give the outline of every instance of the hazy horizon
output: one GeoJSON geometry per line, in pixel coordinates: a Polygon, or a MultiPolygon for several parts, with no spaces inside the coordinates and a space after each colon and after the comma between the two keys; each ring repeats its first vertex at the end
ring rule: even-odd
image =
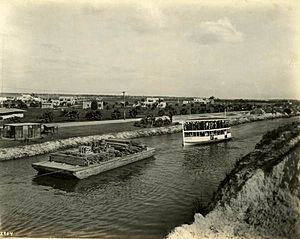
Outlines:
{"type": "Polygon", "coordinates": [[[1,49],[0,62],[2,66],[1,76],[1,92],[23,92],[69,94],[121,94],[124,90],[129,95],[195,97],[208,97],[213,96],[224,99],[300,99],[300,80],[294,69],[299,69],[297,46],[298,33],[293,17],[296,13],[296,7],[291,3],[277,3],[273,1],[264,4],[240,2],[234,5],[220,1],[220,4],[194,1],[80,1],[0,1],[0,19],[1,49]]]}

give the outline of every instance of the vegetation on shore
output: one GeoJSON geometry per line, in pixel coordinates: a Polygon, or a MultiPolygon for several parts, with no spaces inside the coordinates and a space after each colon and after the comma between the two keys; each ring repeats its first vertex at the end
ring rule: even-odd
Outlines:
{"type": "Polygon", "coordinates": [[[156,117],[152,116],[149,115],[141,119],[141,120],[134,123],[134,126],[139,127],[147,128],[150,127],[161,127],[170,125],[172,123],[170,118],[167,116],[156,117]]]}

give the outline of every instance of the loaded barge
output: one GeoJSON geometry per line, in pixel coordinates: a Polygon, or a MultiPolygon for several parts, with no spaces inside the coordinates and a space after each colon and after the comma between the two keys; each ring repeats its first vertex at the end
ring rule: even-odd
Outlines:
{"type": "Polygon", "coordinates": [[[89,146],[81,146],[77,149],[70,149],[50,154],[48,161],[33,163],[32,167],[37,170],[41,174],[50,174],[54,176],[73,177],[73,178],[82,179],[107,171],[117,168],[154,156],[155,149],[134,142],[130,140],[116,139],[106,139],[108,140],[103,140],[91,142],[89,146]]]}

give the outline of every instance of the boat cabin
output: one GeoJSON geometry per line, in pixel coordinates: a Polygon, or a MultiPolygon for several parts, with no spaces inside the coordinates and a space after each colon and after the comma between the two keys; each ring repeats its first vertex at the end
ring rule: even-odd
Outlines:
{"type": "Polygon", "coordinates": [[[193,145],[205,143],[217,142],[217,141],[230,139],[232,138],[231,133],[229,122],[226,118],[201,118],[199,119],[193,119],[187,120],[182,123],[183,131],[183,145],[193,145]]]}
{"type": "Polygon", "coordinates": [[[34,139],[41,138],[41,124],[39,123],[13,123],[9,124],[4,124],[2,132],[2,138],[7,139],[17,140],[34,139]]]}

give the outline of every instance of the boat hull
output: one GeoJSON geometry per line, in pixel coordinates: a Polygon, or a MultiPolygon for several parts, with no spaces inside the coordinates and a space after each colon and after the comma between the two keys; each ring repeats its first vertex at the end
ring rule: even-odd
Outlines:
{"type": "Polygon", "coordinates": [[[184,146],[189,146],[205,144],[215,143],[223,141],[231,140],[232,138],[231,133],[226,135],[218,135],[211,137],[212,136],[202,137],[194,137],[184,138],[183,143],[184,146]]]}
{"type": "Polygon", "coordinates": [[[71,165],[63,163],[51,161],[40,162],[32,164],[32,167],[36,169],[39,173],[46,174],[44,173],[52,174],[55,176],[74,177],[78,179],[83,179],[95,175],[127,165],[150,157],[154,156],[155,150],[154,148],[147,148],[147,150],[133,154],[122,157],[117,157],[102,163],[93,165],[85,166],[71,165]]]}

